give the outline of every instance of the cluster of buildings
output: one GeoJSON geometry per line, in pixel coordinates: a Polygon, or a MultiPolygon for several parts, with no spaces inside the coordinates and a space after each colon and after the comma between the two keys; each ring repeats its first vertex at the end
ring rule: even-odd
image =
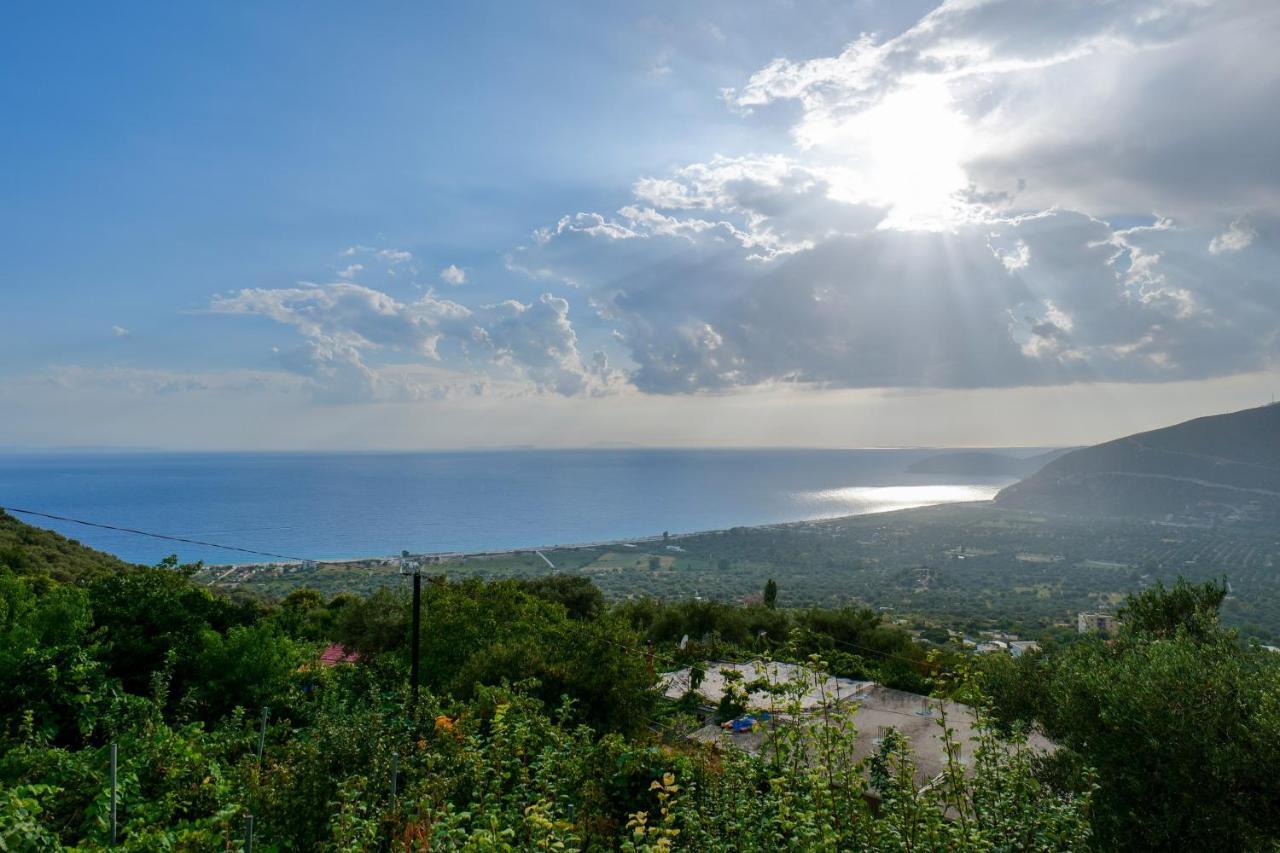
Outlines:
{"type": "MultiPolygon", "coordinates": [[[[986,632],[976,637],[967,636],[958,631],[949,631],[952,640],[975,654],[1006,653],[1016,658],[1040,649],[1039,643],[1033,640],[1020,639],[1016,634],[998,631],[986,632]]],[[[1120,620],[1115,614],[1102,612],[1079,612],[1076,617],[1076,629],[1079,634],[1100,633],[1107,635],[1115,634],[1120,625],[1120,620]]]]}
{"type": "Polygon", "coordinates": [[[1017,634],[999,631],[986,632],[977,637],[968,636],[956,631],[948,631],[952,640],[975,654],[1006,653],[1016,658],[1030,652],[1037,651],[1041,648],[1037,641],[1021,639],[1017,634]]]}
{"type": "Polygon", "coordinates": [[[965,644],[967,648],[971,642],[974,654],[1001,653],[1007,653],[1016,658],[1020,657],[1024,654],[1039,650],[1039,643],[1032,640],[1022,640],[1013,635],[1003,635],[975,641],[965,639],[965,644]]]}

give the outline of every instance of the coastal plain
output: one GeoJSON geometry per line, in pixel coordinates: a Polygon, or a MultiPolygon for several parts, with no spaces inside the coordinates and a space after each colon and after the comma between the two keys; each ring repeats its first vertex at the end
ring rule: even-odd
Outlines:
{"type": "MultiPolygon", "coordinates": [[[[1170,584],[1180,575],[1195,581],[1226,576],[1231,591],[1223,607],[1224,621],[1268,642],[1280,637],[1280,532],[1270,526],[1178,524],[1130,519],[1076,519],[1001,508],[992,502],[972,502],[790,524],[753,527],[586,546],[475,554],[408,556],[424,572],[456,579],[532,578],[554,573],[587,576],[611,601],[641,596],[738,602],[754,600],[771,577],[780,585],[779,603],[789,607],[865,605],[914,623],[1033,631],[1070,623],[1078,611],[1105,608],[1159,581],[1170,584]]],[[[200,573],[205,582],[274,597],[305,586],[329,595],[405,584],[398,558],[373,558],[348,562],[210,567],[200,573]]]]}

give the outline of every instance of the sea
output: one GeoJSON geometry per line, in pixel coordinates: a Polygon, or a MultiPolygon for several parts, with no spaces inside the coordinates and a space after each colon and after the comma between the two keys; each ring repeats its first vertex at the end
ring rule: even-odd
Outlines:
{"type": "Polygon", "coordinates": [[[183,562],[225,564],[269,561],[251,550],[302,560],[350,559],[412,553],[473,552],[607,541],[836,517],[943,503],[989,499],[1012,478],[908,474],[910,463],[945,451],[937,449],[588,449],[440,452],[292,453],[0,452],[0,507],[28,510],[243,549],[239,551],[151,538],[139,534],[14,513],[26,522],[51,529],[132,562],[152,564],[173,553],[183,562]]]}

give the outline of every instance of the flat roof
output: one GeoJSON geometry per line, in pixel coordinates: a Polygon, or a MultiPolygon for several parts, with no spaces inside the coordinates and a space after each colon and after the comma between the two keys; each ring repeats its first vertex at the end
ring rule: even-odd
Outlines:
{"type": "MultiPolygon", "coordinates": [[[[819,726],[837,719],[850,725],[857,733],[848,762],[855,765],[878,751],[883,737],[890,728],[898,731],[907,739],[915,766],[914,782],[922,788],[946,769],[947,758],[942,719],[959,745],[959,761],[967,767],[972,766],[978,732],[976,710],[965,704],[889,688],[875,682],[821,676],[803,665],[758,661],[742,664],[710,661],[704,664],[707,674],[697,693],[711,704],[718,703],[725,689],[720,669],[742,671],[745,683],[765,677],[774,684],[795,678],[808,679],[808,689],[801,695],[801,707],[806,713],[795,719],[781,715],[749,732],[731,733],[712,723],[690,733],[690,739],[722,748],[737,748],[756,755],[769,749],[769,735],[777,725],[819,726]],[[826,714],[813,713],[825,708],[826,714]]],[[[664,674],[660,687],[669,699],[678,699],[688,691],[689,668],[664,674]]],[[[759,711],[787,704],[786,699],[774,699],[767,694],[755,693],[747,703],[749,709],[759,711]]],[[[1040,733],[1032,732],[1026,743],[1035,752],[1050,753],[1057,747],[1040,733]]]]}
{"type": "MultiPolygon", "coordinates": [[[[741,673],[743,685],[766,680],[771,685],[790,685],[788,695],[775,695],[768,692],[752,692],[745,703],[749,710],[780,710],[793,704],[798,695],[801,710],[812,710],[830,702],[843,702],[874,686],[874,682],[834,677],[816,673],[812,668],[798,664],[783,662],[757,660],[744,663],[709,661],[702,664],[705,674],[697,692],[708,704],[718,704],[724,694],[727,682],[725,671],[741,673]]],[[[668,699],[677,700],[686,694],[690,688],[691,666],[680,670],[664,673],[658,687],[668,699]]]]}

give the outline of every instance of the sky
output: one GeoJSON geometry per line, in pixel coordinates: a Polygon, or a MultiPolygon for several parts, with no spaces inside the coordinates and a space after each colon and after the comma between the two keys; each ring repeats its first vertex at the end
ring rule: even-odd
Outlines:
{"type": "Polygon", "coordinates": [[[1280,390],[1280,8],[1272,0],[715,2],[634,4],[416,3],[26,4],[9,12],[0,42],[0,448],[117,447],[188,449],[431,449],[518,446],[1045,446],[1089,443],[1198,416],[1268,403],[1280,390]]]}

